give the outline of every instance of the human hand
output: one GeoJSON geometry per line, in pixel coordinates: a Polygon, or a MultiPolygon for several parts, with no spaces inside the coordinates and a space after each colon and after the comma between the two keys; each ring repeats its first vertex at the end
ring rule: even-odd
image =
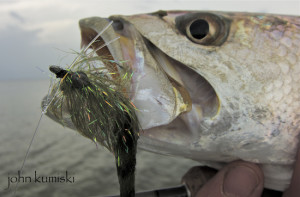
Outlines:
{"type": "Polygon", "coordinates": [[[294,165],[294,170],[293,175],[290,186],[289,187],[284,193],[283,197],[299,197],[300,195],[300,151],[299,149],[297,156],[296,161],[294,165]]]}
{"type": "MultiPolygon", "coordinates": [[[[217,197],[261,197],[263,190],[263,182],[264,182],[262,170],[255,164],[248,162],[241,161],[237,161],[229,164],[222,169],[217,173],[210,168],[202,167],[194,167],[189,170],[183,178],[183,182],[188,186],[192,194],[192,197],[200,197],[204,196],[217,197]]],[[[283,197],[300,197],[300,150],[297,156],[293,176],[290,187],[285,191],[283,197]]],[[[264,196],[275,196],[270,193],[264,192],[264,196]]]]}
{"type": "Polygon", "coordinates": [[[229,164],[222,169],[214,176],[210,178],[213,173],[215,173],[208,169],[203,169],[203,167],[194,167],[189,170],[183,178],[183,182],[188,186],[192,194],[192,197],[201,197],[205,196],[216,197],[260,197],[263,190],[263,184],[264,182],[262,170],[255,164],[247,162],[241,161],[237,161],[229,164]]]}

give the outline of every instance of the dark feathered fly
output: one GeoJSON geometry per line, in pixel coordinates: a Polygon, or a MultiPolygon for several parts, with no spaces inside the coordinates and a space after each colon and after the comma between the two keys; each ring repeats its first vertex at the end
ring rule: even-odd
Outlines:
{"type": "MultiPolygon", "coordinates": [[[[97,80],[90,80],[86,73],[83,71],[68,71],[56,66],[51,66],[50,71],[56,74],[57,78],[61,78],[60,87],[66,107],[70,114],[72,121],[79,133],[95,142],[98,142],[114,153],[120,185],[120,190],[121,196],[125,197],[134,196],[134,176],[136,160],[136,152],[139,128],[134,105],[122,93],[110,87],[114,85],[108,85],[106,78],[102,78],[99,76],[92,76],[92,78],[97,80]]],[[[54,106],[49,109],[57,115],[61,109],[54,106]]]]}

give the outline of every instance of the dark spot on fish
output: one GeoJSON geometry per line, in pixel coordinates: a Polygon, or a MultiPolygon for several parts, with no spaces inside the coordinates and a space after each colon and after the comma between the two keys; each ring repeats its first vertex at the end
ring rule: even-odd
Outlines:
{"type": "Polygon", "coordinates": [[[279,135],[280,134],[280,130],[277,128],[276,128],[272,130],[271,135],[273,137],[275,137],[279,135]]]}
{"type": "Polygon", "coordinates": [[[168,15],[167,11],[161,10],[154,12],[149,15],[157,16],[161,18],[168,15]]]}
{"type": "Polygon", "coordinates": [[[246,143],[242,145],[243,150],[247,150],[247,149],[251,150],[253,147],[253,143],[249,142],[246,143]]]}
{"type": "Polygon", "coordinates": [[[289,22],[278,17],[276,17],[276,19],[272,22],[270,21],[271,24],[276,26],[281,25],[286,26],[288,23],[289,22]]]}
{"type": "Polygon", "coordinates": [[[156,100],[158,104],[162,106],[163,105],[158,99],[154,99],[156,100]]]}
{"type": "Polygon", "coordinates": [[[229,131],[232,126],[236,120],[230,115],[232,114],[226,113],[225,112],[223,120],[218,122],[219,123],[215,123],[211,125],[210,129],[213,130],[218,131],[218,133],[215,133],[215,138],[217,138],[217,136],[221,136],[225,134],[228,130],[229,131]]]}
{"type": "Polygon", "coordinates": [[[119,20],[114,20],[112,25],[115,31],[122,31],[124,28],[123,22],[119,20]]]}
{"type": "Polygon", "coordinates": [[[257,121],[260,121],[264,119],[270,115],[270,113],[267,109],[261,108],[256,108],[253,113],[252,118],[253,119],[257,121]]]}

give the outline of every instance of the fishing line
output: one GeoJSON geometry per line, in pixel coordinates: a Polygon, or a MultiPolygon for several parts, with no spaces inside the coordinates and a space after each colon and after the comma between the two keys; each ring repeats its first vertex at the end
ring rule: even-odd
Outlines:
{"type": "MultiPolygon", "coordinates": [[[[80,54],[85,53],[90,47],[103,33],[112,25],[113,21],[112,21],[106,25],[103,30],[98,33],[95,37],[85,48],[81,50],[80,54]]],[[[78,55],[70,65],[68,68],[69,69],[71,69],[79,58],[81,57],[79,56],[78,55]]]]}
{"type": "MultiPolygon", "coordinates": [[[[37,134],[37,132],[41,123],[41,121],[43,117],[46,112],[48,107],[53,100],[53,97],[50,102],[42,109],[40,117],[34,132],[28,147],[20,169],[20,175],[22,174],[23,170],[24,167],[28,156],[35,137],[37,134]]],[[[53,78],[51,78],[50,83],[46,100],[48,101],[51,89],[52,89],[53,85],[53,78]]],[[[18,190],[19,180],[16,184],[13,194],[13,196],[16,196],[17,188],[18,190]]],[[[42,69],[41,70],[45,73],[42,69]]]]}
{"type": "Polygon", "coordinates": [[[89,43],[83,51],[84,52],[86,52],[95,41],[113,24],[113,21],[110,22],[105,26],[103,30],[99,32],[97,36],[89,43]]]}
{"type": "MultiPolygon", "coordinates": [[[[23,161],[22,165],[20,169],[20,174],[21,176],[25,163],[27,158],[29,154],[30,149],[36,135],[41,122],[42,118],[45,113],[43,112],[42,112],[39,120],[37,124],[37,126],[35,130],[31,140],[28,148],[27,149],[24,160],[23,161]]],[[[19,181],[17,181],[13,195],[14,197],[16,194],[17,190],[19,181]]]]}

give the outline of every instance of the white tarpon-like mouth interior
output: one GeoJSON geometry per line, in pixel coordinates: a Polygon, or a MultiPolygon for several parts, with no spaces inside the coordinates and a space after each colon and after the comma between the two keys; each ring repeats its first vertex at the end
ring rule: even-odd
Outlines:
{"type": "MultiPolygon", "coordinates": [[[[87,46],[97,35],[98,34],[95,30],[88,28],[81,28],[81,48],[83,48],[87,46]]],[[[112,60],[114,60],[113,56],[108,47],[109,46],[105,46],[100,49],[96,51],[96,52],[98,56],[102,56],[112,60]]],[[[97,49],[101,46],[105,44],[105,42],[102,38],[101,36],[97,38],[97,39],[91,46],[92,49],[97,49]]]]}
{"type": "MultiPolygon", "coordinates": [[[[213,118],[218,112],[220,103],[215,91],[208,81],[200,75],[188,67],[164,54],[164,53],[150,42],[151,41],[144,40],[145,44],[146,44],[148,49],[154,57],[158,62],[159,66],[165,68],[164,64],[172,65],[178,74],[180,78],[182,84],[189,96],[198,117],[197,119],[213,118]]],[[[97,34],[95,30],[87,28],[81,28],[82,42],[82,46],[86,46],[97,34]]],[[[97,51],[97,55],[109,57],[113,60],[113,56],[108,46],[104,46],[101,50],[97,51]]],[[[105,43],[104,39],[100,36],[96,42],[92,46],[92,48],[96,48],[105,43]]],[[[172,73],[167,73],[169,78],[175,80],[172,73]]],[[[126,51],[127,49],[123,49],[121,50],[126,51]]],[[[137,62],[136,66],[139,64],[137,62]]],[[[185,92],[181,94],[186,94],[185,92]]]]}
{"type": "MultiPolygon", "coordinates": [[[[145,40],[145,42],[149,50],[155,49],[155,53],[150,53],[154,56],[158,55],[159,56],[163,55],[164,59],[159,58],[155,57],[155,59],[161,59],[160,65],[165,63],[162,61],[168,61],[175,69],[180,76],[183,83],[185,89],[186,89],[193,104],[201,107],[201,115],[205,118],[212,118],[217,115],[220,105],[218,97],[214,89],[206,79],[196,72],[190,68],[166,55],[159,49],[150,42],[145,40]]],[[[81,37],[82,35],[81,46],[83,47],[87,45],[97,34],[95,30],[87,28],[81,28],[81,37]]],[[[109,57],[113,60],[115,60],[108,46],[106,46],[97,51],[97,55],[109,57]]],[[[97,40],[92,46],[93,49],[97,48],[105,43],[104,39],[100,36],[97,40]]]]}

